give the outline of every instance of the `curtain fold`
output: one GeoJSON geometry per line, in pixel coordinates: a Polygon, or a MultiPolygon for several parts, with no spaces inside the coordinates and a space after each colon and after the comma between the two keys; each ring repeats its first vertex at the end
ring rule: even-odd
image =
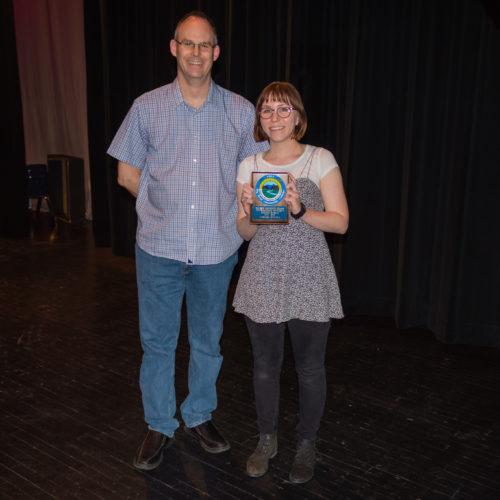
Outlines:
{"type": "Polygon", "coordinates": [[[5,93],[4,105],[0,120],[0,141],[2,154],[0,158],[2,169],[2,190],[0,198],[0,237],[15,237],[26,236],[29,232],[28,201],[27,186],[24,171],[25,164],[22,107],[16,49],[13,6],[11,1],[0,2],[0,63],[6,76],[3,80],[3,86],[5,93]]]}

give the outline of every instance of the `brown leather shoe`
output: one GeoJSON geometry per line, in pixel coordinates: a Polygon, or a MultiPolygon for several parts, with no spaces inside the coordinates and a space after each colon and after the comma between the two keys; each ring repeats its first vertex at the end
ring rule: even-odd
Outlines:
{"type": "Polygon", "coordinates": [[[135,468],[143,470],[152,470],[159,466],[163,458],[163,451],[173,443],[174,438],[150,429],[138,450],[133,462],[135,468]]]}
{"type": "Polygon", "coordinates": [[[197,440],[205,451],[215,454],[229,450],[230,446],[229,442],[223,438],[216,428],[210,420],[192,428],[185,427],[185,432],[192,438],[197,440]]]}

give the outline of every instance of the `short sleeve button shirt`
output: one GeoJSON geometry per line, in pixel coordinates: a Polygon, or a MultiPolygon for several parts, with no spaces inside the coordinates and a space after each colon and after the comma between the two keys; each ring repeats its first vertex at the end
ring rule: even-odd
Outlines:
{"type": "Polygon", "coordinates": [[[242,241],[236,230],[237,205],[236,194],[236,176],[238,164],[246,157],[268,149],[268,142],[256,143],[253,138],[254,107],[242,97],[219,86],[212,81],[206,101],[199,109],[192,108],[184,100],[176,79],[172,83],[149,92],[136,99],[108,149],[108,153],[119,160],[142,170],[136,205],[138,218],[137,243],[141,249],[153,255],[199,265],[220,263],[236,251],[242,241]]]}

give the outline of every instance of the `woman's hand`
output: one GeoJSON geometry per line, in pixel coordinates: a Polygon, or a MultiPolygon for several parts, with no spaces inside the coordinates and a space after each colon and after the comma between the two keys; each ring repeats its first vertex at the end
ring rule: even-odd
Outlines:
{"type": "Polygon", "coordinates": [[[250,223],[251,207],[253,200],[253,188],[247,183],[241,185],[238,181],[236,186],[238,205],[237,230],[241,237],[248,241],[256,234],[258,225],[250,223]]]}
{"type": "Polygon", "coordinates": [[[246,215],[250,217],[251,210],[251,206],[253,202],[253,194],[254,190],[248,183],[244,183],[242,189],[240,199],[241,205],[246,215]]]}
{"type": "Polygon", "coordinates": [[[294,214],[298,213],[301,209],[301,202],[299,193],[296,184],[296,180],[293,175],[289,173],[288,175],[289,179],[286,188],[287,191],[285,197],[285,201],[286,201],[291,213],[294,214]]]}

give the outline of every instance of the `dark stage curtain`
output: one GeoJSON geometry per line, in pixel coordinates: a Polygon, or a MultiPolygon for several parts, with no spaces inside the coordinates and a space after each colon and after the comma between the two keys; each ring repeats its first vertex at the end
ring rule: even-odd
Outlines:
{"type": "Polygon", "coordinates": [[[189,10],[200,9],[212,15],[218,27],[221,55],[214,68],[214,80],[254,101],[262,88],[272,80],[289,80],[299,88],[311,122],[304,141],[331,149],[340,162],[351,211],[350,229],[344,238],[330,238],[340,279],[346,313],[393,317],[400,327],[427,326],[443,341],[500,347],[500,269],[495,263],[500,252],[499,160],[500,64],[500,38],[497,3],[475,0],[407,0],[381,0],[171,1],[104,0],[85,3],[89,102],[89,132],[96,241],[104,243],[109,239],[116,254],[133,255],[136,219],[132,199],[116,185],[116,165],[104,152],[135,97],[146,91],[171,81],[175,75],[175,61],[169,53],[169,42],[178,19],[189,10]]]}
{"type": "Polygon", "coordinates": [[[479,2],[454,0],[435,2],[365,2],[360,17],[348,191],[352,219],[343,254],[343,295],[348,312],[393,316],[401,327],[426,325],[443,341],[500,346],[500,272],[497,262],[500,251],[499,169],[500,161],[498,113],[500,109],[500,32],[479,2]]]}
{"type": "Polygon", "coordinates": [[[0,2],[0,24],[1,28],[0,63],[6,78],[3,79],[4,101],[2,116],[0,120],[1,152],[0,161],[2,168],[2,188],[0,196],[0,236],[26,236],[29,230],[27,185],[24,172],[25,160],[22,108],[17,60],[14,18],[12,1],[0,2]]]}

